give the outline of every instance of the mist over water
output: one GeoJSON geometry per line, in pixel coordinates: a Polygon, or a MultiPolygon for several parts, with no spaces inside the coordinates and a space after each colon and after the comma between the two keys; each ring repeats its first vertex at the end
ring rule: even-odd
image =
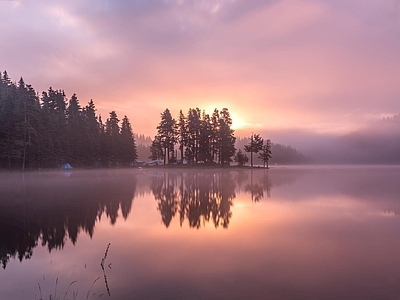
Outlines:
{"type": "Polygon", "coordinates": [[[262,132],[261,136],[270,138],[273,143],[280,143],[286,145],[291,145],[303,154],[311,158],[312,162],[318,164],[384,164],[388,165],[393,164],[400,164],[400,115],[393,115],[395,116],[368,122],[358,129],[344,133],[318,133],[310,131],[298,129],[275,130],[262,132]]]}
{"type": "Polygon", "coordinates": [[[0,173],[0,255],[2,266],[0,270],[0,293],[4,299],[37,299],[62,298],[67,293],[66,299],[86,299],[88,292],[92,298],[125,299],[393,299],[399,295],[400,204],[399,167],[361,166],[355,167],[338,166],[334,167],[275,167],[269,170],[143,169],[58,172],[0,173]],[[104,273],[100,265],[110,243],[104,266],[104,273]]]}

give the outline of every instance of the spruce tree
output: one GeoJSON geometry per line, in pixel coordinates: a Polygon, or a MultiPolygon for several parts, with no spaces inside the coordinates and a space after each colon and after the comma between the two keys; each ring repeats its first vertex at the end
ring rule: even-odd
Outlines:
{"type": "Polygon", "coordinates": [[[220,149],[219,148],[220,155],[221,165],[228,164],[232,161],[232,157],[235,153],[236,149],[235,148],[235,142],[236,138],[234,136],[234,131],[231,127],[232,123],[232,119],[230,118],[230,114],[227,108],[223,108],[221,112],[220,111],[219,127],[220,149]]]}
{"type": "Polygon", "coordinates": [[[235,156],[234,160],[238,163],[238,166],[243,166],[248,162],[248,158],[245,154],[245,153],[242,152],[241,149],[239,149],[235,156]]]}
{"type": "Polygon", "coordinates": [[[79,166],[83,164],[82,159],[86,150],[85,147],[85,136],[83,118],[82,114],[82,110],[77,97],[74,93],[69,101],[68,107],[66,110],[66,131],[67,147],[66,152],[65,161],[70,163],[74,166],[79,166]]]}
{"type": "Polygon", "coordinates": [[[252,134],[250,138],[250,140],[249,144],[244,146],[244,150],[247,152],[250,152],[251,156],[251,167],[253,167],[253,153],[257,153],[262,149],[263,145],[263,140],[260,136],[259,134],[252,134]]]}
{"type": "Polygon", "coordinates": [[[263,145],[260,153],[259,158],[262,159],[262,160],[264,164],[264,169],[265,167],[265,165],[267,165],[267,169],[269,168],[268,163],[270,158],[272,158],[271,143],[272,142],[268,139],[267,138],[266,144],[263,145]]]}
{"type": "Polygon", "coordinates": [[[157,128],[158,131],[157,136],[160,142],[163,149],[164,155],[164,164],[169,163],[171,155],[174,151],[174,145],[176,141],[175,126],[175,121],[172,116],[168,108],[161,114],[161,120],[157,128]]]}
{"type": "Polygon", "coordinates": [[[127,116],[124,116],[123,121],[122,119],[120,138],[120,156],[122,164],[127,165],[128,165],[136,160],[138,156],[137,153],[137,149],[136,144],[132,130],[131,125],[127,116]]]}
{"type": "Polygon", "coordinates": [[[85,166],[94,166],[99,165],[100,161],[100,135],[98,119],[96,115],[96,109],[93,100],[90,100],[88,104],[84,107],[82,112],[83,118],[83,129],[85,138],[84,141],[84,145],[83,162],[85,166]]]}
{"type": "Polygon", "coordinates": [[[204,161],[202,162],[208,163],[212,161],[211,146],[211,139],[212,135],[211,126],[211,121],[210,116],[203,111],[201,120],[200,121],[199,150],[198,157],[199,161],[204,161]]]}
{"type": "Polygon", "coordinates": [[[220,130],[219,117],[219,111],[215,108],[211,117],[211,139],[210,144],[211,150],[211,154],[213,161],[220,162],[220,155],[219,151],[220,139],[219,128],[220,130]]]}
{"type": "Polygon", "coordinates": [[[197,163],[198,161],[198,150],[199,146],[200,128],[200,111],[197,107],[196,109],[189,109],[187,119],[187,146],[185,152],[186,159],[191,162],[193,162],[197,163]]]}
{"type": "Polygon", "coordinates": [[[119,120],[115,111],[111,111],[109,114],[109,117],[106,122],[105,129],[106,144],[105,147],[107,148],[108,152],[108,160],[111,165],[118,165],[120,159],[118,151],[119,147],[119,137],[120,133],[119,120]]]}
{"type": "Polygon", "coordinates": [[[165,157],[163,149],[162,144],[159,137],[157,136],[156,135],[150,146],[150,151],[151,155],[149,157],[150,159],[155,160],[166,158],[165,157]]]}
{"type": "Polygon", "coordinates": [[[184,157],[184,147],[186,146],[187,142],[187,134],[188,136],[187,129],[187,124],[186,122],[187,120],[182,111],[181,109],[180,111],[177,124],[176,125],[176,132],[177,138],[179,142],[179,147],[181,158],[181,163],[183,163],[184,157]]]}

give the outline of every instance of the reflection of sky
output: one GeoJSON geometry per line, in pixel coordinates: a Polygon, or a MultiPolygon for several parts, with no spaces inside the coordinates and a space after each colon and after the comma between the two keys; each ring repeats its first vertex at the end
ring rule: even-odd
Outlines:
{"type": "MultiPolygon", "coordinates": [[[[57,296],[63,295],[69,283],[75,280],[79,281],[71,286],[71,291],[79,291],[78,299],[84,299],[93,281],[100,276],[92,291],[107,297],[100,265],[107,243],[111,244],[105,265],[112,264],[106,271],[112,299],[236,299],[277,299],[390,299],[399,294],[400,262],[398,251],[400,244],[399,217],[383,213],[387,207],[394,207],[398,199],[398,186],[394,184],[399,168],[377,169],[377,175],[368,174],[365,169],[307,170],[287,170],[273,169],[269,171],[268,178],[272,184],[271,198],[266,197],[257,203],[251,202],[249,193],[237,192],[232,209],[232,218],[228,229],[216,228],[209,222],[198,229],[189,228],[187,222],[180,226],[178,218],[173,219],[168,229],[163,225],[153,196],[149,194],[135,198],[131,212],[126,220],[118,218],[115,226],[110,226],[110,220],[104,216],[96,226],[91,241],[87,234],[81,233],[74,248],[68,241],[63,251],[54,250],[49,254],[46,249],[40,246],[34,249],[33,259],[21,261],[11,261],[5,270],[0,270],[0,293],[8,299],[34,299],[34,295],[39,295],[38,282],[41,286],[44,299],[54,292],[55,280],[59,278],[57,296]],[[286,177],[292,177],[297,171],[299,176],[288,184],[275,185],[286,177]],[[356,192],[358,184],[365,188],[356,192]],[[381,193],[382,198],[374,198],[381,193]]],[[[252,175],[255,182],[264,176],[256,172],[252,175]]]]}

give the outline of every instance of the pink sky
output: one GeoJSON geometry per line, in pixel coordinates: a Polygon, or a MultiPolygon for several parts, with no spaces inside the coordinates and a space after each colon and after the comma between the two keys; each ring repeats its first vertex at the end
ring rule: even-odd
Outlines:
{"type": "Polygon", "coordinates": [[[400,2],[396,0],[334,0],[232,0],[210,1],[179,0],[147,1],[0,1],[0,70],[6,70],[15,82],[21,76],[40,93],[51,86],[55,89],[64,89],[69,99],[75,92],[83,106],[92,98],[99,112],[105,119],[111,110],[116,110],[119,117],[128,116],[135,132],[154,136],[161,111],[168,107],[175,117],[181,108],[185,113],[190,108],[198,107],[211,113],[213,109],[227,107],[231,113],[235,127],[254,131],[283,130],[304,130],[309,132],[342,134],[361,127],[372,120],[400,114],[400,2]]]}

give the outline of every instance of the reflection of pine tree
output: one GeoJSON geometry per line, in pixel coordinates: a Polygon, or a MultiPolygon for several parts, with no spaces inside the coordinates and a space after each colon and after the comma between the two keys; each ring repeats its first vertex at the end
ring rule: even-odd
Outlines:
{"type": "Polygon", "coordinates": [[[253,180],[253,171],[251,171],[251,176],[250,174],[251,181],[250,179],[250,184],[246,185],[245,190],[246,192],[250,192],[252,201],[255,202],[259,202],[264,196],[263,190],[264,192],[263,186],[258,183],[254,183],[253,180]]]}
{"type": "Polygon", "coordinates": [[[245,191],[250,192],[252,201],[255,202],[259,202],[264,197],[263,188],[260,184],[252,184],[246,186],[245,191]]]}
{"type": "Polygon", "coordinates": [[[238,188],[241,189],[244,183],[247,181],[248,177],[248,172],[238,172],[235,178],[235,182],[236,182],[238,188]]]}
{"type": "Polygon", "coordinates": [[[268,170],[265,172],[264,170],[263,186],[263,190],[267,192],[268,199],[269,198],[271,197],[271,193],[272,183],[268,176],[268,170]]]}
{"type": "Polygon", "coordinates": [[[215,204],[216,209],[213,213],[213,218],[215,227],[221,225],[225,228],[227,228],[229,224],[230,218],[232,217],[232,213],[230,209],[233,204],[233,201],[236,196],[234,191],[235,185],[229,173],[219,173],[218,183],[217,187],[219,192],[216,194],[217,196],[215,199],[215,204]]]}
{"type": "Polygon", "coordinates": [[[168,227],[178,208],[179,208],[180,226],[187,220],[190,228],[200,228],[201,224],[208,222],[212,219],[215,227],[221,226],[227,228],[232,214],[230,209],[233,204],[235,183],[228,173],[223,173],[205,172],[203,173],[194,173],[178,174],[179,178],[173,181],[167,180],[163,177],[154,177],[151,184],[153,193],[155,198],[158,202],[158,207],[162,217],[163,223],[168,227]]]}
{"type": "Polygon", "coordinates": [[[175,178],[167,173],[164,173],[163,176],[156,176],[152,178],[151,189],[155,198],[158,202],[158,209],[161,214],[163,224],[167,227],[169,227],[170,223],[175,215],[178,207],[177,194],[174,187],[175,178]]]}
{"type": "Polygon", "coordinates": [[[163,191],[162,197],[159,199],[158,210],[160,211],[162,218],[162,220],[166,227],[169,227],[171,221],[173,217],[174,217],[177,210],[177,201],[176,199],[177,195],[172,186],[167,186],[163,191]]]}

